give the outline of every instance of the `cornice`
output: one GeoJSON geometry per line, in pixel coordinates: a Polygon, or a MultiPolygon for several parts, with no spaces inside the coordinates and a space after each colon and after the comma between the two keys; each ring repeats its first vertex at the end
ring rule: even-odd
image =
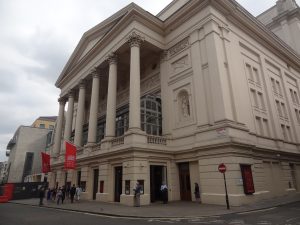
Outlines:
{"type": "Polygon", "coordinates": [[[300,57],[291,47],[278,37],[264,25],[253,16],[241,6],[233,0],[228,0],[226,1],[213,1],[213,6],[223,13],[229,21],[233,23],[247,34],[253,38],[263,43],[265,47],[284,61],[293,66],[296,71],[300,72],[300,57]]]}
{"type": "MultiPolygon", "coordinates": [[[[144,11],[140,10],[140,8],[134,4],[135,7],[128,11],[127,14],[122,17],[114,26],[110,31],[106,33],[102,39],[98,41],[90,51],[86,53],[86,55],[82,58],[79,61],[71,70],[66,73],[62,73],[57,81],[55,85],[59,88],[65,83],[72,74],[75,74],[86,65],[89,60],[94,57],[100,52],[108,45],[119,35],[121,30],[125,29],[128,25],[134,21],[138,21],[159,34],[163,35],[163,22],[149,13],[144,11]]],[[[125,38],[123,42],[126,42],[125,38]]]]}

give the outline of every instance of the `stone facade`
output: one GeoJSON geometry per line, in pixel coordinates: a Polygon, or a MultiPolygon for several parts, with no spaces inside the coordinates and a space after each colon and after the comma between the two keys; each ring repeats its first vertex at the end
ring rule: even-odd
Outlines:
{"type": "Polygon", "coordinates": [[[194,201],[194,183],[200,184],[202,203],[225,204],[225,199],[223,175],[218,172],[218,165],[223,162],[227,168],[226,174],[230,205],[240,205],[278,196],[298,194],[300,186],[300,109],[299,96],[300,58],[269,30],[233,1],[181,1],[175,0],[156,17],[134,4],[129,5],[85,33],[55,84],[61,89],[59,113],[52,152],[52,171],[50,178],[50,187],[74,184],[82,186],[84,190],[82,198],[108,202],[114,201],[133,206],[135,182],[139,181],[142,186],[141,205],[161,200],[160,185],[165,182],[168,186],[168,197],[170,201],[181,200],[194,201]],[[76,170],[64,171],[64,140],[74,141],[77,146],[76,170]],[[65,122],[65,102],[70,101],[65,122]]]}
{"type": "Polygon", "coordinates": [[[16,183],[23,182],[26,176],[34,174],[41,173],[42,169],[41,156],[41,152],[46,150],[47,137],[49,132],[49,129],[44,129],[25,126],[20,126],[15,133],[13,138],[10,141],[7,147],[10,151],[9,153],[8,166],[8,176],[7,183],[16,183]]]}

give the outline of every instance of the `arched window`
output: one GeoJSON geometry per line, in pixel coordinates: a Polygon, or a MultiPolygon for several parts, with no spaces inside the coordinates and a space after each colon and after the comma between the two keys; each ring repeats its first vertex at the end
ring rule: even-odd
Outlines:
{"type": "Polygon", "coordinates": [[[155,96],[151,95],[147,95],[141,99],[141,129],[147,133],[147,134],[154,135],[162,135],[162,122],[161,105],[161,101],[160,97],[155,96]]]}

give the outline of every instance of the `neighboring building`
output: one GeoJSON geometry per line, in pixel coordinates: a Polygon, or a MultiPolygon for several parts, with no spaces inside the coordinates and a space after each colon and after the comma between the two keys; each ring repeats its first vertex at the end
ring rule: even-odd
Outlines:
{"type": "Polygon", "coordinates": [[[37,127],[42,128],[51,129],[53,130],[55,126],[55,121],[56,123],[57,116],[53,116],[47,117],[43,116],[45,117],[40,117],[34,121],[34,124],[33,122],[32,127],[37,127]]]}
{"type": "Polygon", "coordinates": [[[6,183],[7,175],[7,169],[8,163],[6,162],[0,162],[0,184],[5,183],[6,183]]]}
{"type": "Polygon", "coordinates": [[[59,112],[52,151],[52,172],[49,177],[50,187],[74,183],[83,186],[82,198],[107,202],[114,201],[133,206],[134,195],[133,190],[137,179],[144,188],[140,203],[145,204],[161,200],[160,185],[165,181],[169,187],[168,200],[194,200],[193,190],[195,181],[200,184],[202,203],[225,204],[225,199],[223,175],[218,172],[218,165],[224,162],[227,167],[226,177],[230,204],[237,206],[283,195],[296,195],[300,188],[300,57],[288,46],[234,0],[189,0],[175,0],[156,16],[149,13],[133,3],[122,9],[84,34],[56,82],[56,86],[61,89],[59,101],[59,112]],[[64,171],[64,153],[63,140],[71,140],[78,146],[76,170],[64,171]],[[66,100],[69,105],[64,116],[66,100]]]}
{"type": "Polygon", "coordinates": [[[9,150],[8,169],[8,177],[7,182],[12,183],[24,182],[26,176],[36,174],[40,174],[42,170],[41,167],[41,152],[46,150],[48,140],[48,136],[53,132],[48,129],[38,128],[26,126],[20,126],[15,133],[13,137],[9,142],[7,148],[9,150]]]}
{"type": "Polygon", "coordinates": [[[299,42],[300,36],[300,9],[295,0],[280,0],[276,2],[276,5],[259,15],[257,18],[260,21],[268,28],[272,31],[285,42],[288,44],[300,55],[300,40],[299,42]]]}

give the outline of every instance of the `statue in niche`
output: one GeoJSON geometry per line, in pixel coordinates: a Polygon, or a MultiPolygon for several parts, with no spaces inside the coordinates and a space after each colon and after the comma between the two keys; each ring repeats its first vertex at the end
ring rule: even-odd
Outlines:
{"type": "Polygon", "coordinates": [[[180,95],[180,99],[181,115],[183,119],[185,119],[189,117],[190,117],[190,106],[188,94],[187,92],[182,92],[180,95]]]}

